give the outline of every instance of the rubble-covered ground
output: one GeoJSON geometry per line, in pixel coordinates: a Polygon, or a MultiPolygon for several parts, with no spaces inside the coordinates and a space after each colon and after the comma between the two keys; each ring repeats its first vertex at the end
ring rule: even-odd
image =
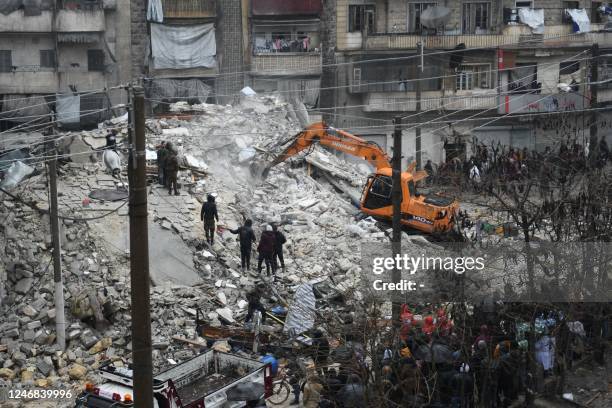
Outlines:
{"type": "MultiPolygon", "coordinates": [[[[310,177],[308,166],[293,166],[291,161],[275,167],[265,181],[253,177],[249,168],[254,156],[277,152],[281,143],[300,130],[304,112],[273,97],[249,97],[236,106],[175,104],[165,119],[147,119],[147,139],[151,159],[157,143],[168,140],[178,149],[184,170],[179,173],[180,196],[170,195],[162,186],[151,184],[149,194],[149,223],[150,265],[152,282],[151,305],[154,368],[158,371],[192,357],[198,351],[176,338],[205,342],[196,335],[196,314],[199,309],[208,323],[215,325],[226,323],[241,325],[246,312],[246,294],[261,277],[241,271],[237,237],[229,231],[251,218],[258,239],[266,223],[278,223],[288,239],[285,248],[286,271],[278,271],[266,307],[291,301],[298,284],[327,277],[340,292],[353,288],[359,280],[362,242],[389,242],[384,232],[370,219],[364,219],[351,203],[351,193],[358,196],[370,168],[362,163],[344,160],[315,147],[309,157],[343,183],[350,195],[342,194],[324,180],[310,177]],[[216,193],[219,212],[218,235],[212,248],[205,246],[199,208],[208,193],[216,193]]],[[[59,350],[55,344],[55,312],[53,304],[53,271],[47,195],[45,168],[10,191],[20,199],[0,195],[0,290],[2,301],[0,320],[0,379],[14,385],[82,389],[85,380],[99,381],[95,371],[102,360],[113,359],[116,365],[128,364],[131,354],[128,208],[123,198],[117,201],[89,199],[91,191],[120,189],[122,184],[107,173],[95,149],[104,146],[105,126],[96,131],[66,133],[61,136],[66,155],[72,155],[72,161],[60,167],[59,180],[63,277],[65,284],[67,350],[59,350]]],[[[272,335],[283,329],[279,324],[270,323],[262,329],[272,335]]],[[[108,125],[127,135],[125,123],[118,120],[108,125]]],[[[252,270],[256,268],[257,258],[253,250],[252,270]]],[[[478,213],[476,206],[469,206],[471,212],[478,213]]]]}
{"type": "MultiPolygon", "coordinates": [[[[356,222],[357,210],[328,185],[309,177],[304,168],[292,169],[290,163],[281,165],[263,182],[252,179],[248,165],[255,149],[266,149],[297,132],[300,127],[290,106],[272,98],[252,98],[240,106],[197,105],[188,109],[197,111],[192,117],[147,120],[148,142],[152,151],[159,141],[171,141],[179,151],[184,166],[194,169],[180,171],[181,196],[169,195],[163,187],[152,184],[149,197],[152,292],[152,323],[155,369],[159,370],[190,357],[196,352],[173,336],[196,339],[195,320],[197,308],[202,310],[209,323],[220,326],[219,315],[226,321],[239,322],[246,313],[245,295],[258,278],[252,274],[241,273],[237,239],[228,231],[252,217],[258,238],[266,222],[280,223],[289,241],[285,246],[286,271],[279,271],[274,285],[283,300],[290,300],[297,284],[330,275],[340,287],[351,285],[359,272],[359,236],[385,241],[385,236],[369,221],[356,222]],[[210,192],[216,193],[220,216],[218,236],[212,249],[202,246],[203,232],[199,213],[202,199],[210,192]]],[[[66,154],[75,160],[60,167],[58,187],[61,224],[63,278],[65,285],[67,350],[59,350],[55,344],[52,249],[48,214],[47,179],[43,166],[38,174],[23,181],[11,191],[19,200],[3,194],[0,209],[2,237],[0,244],[0,281],[4,283],[0,327],[0,378],[22,386],[81,387],[86,379],[96,380],[95,369],[101,360],[111,358],[121,365],[130,359],[130,300],[128,207],[123,201],[104,201],[87,198],[93,190],[115,190],[120,183],[104,170],[99,153],[83,146],[102,147],[106,130],[61,134],[66,154]],[[97,321],[91,303],[93,293],[107,321],[97,321]]],[[[345,164],[337,168],[356,188],[365,174],[363,166],[345,164]]],[[[338,160],[320,150],[312,154],[331,165],[338,160]]],[[[273,332],[280,329],[279,325],[263,329],[273,332]]],[[[257,265],[255,250],[251,265],[257,265]]]]}

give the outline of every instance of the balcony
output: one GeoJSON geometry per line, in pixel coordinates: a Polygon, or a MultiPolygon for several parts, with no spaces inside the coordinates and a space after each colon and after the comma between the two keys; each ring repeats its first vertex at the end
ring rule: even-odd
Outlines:
{"type": "Polygon", "coordinates": [[[104,11],[100,8],[92,8],[90,9],[67,9],[59,10],[56,17],[56,30],[59,32],[101,32],[105,31],[105,18],[104,11]]]}
{"type": "Polygon", "coordinates": [[[565,112],[580,110],[589,108],[590,102],[587,97],[579,93],[564,93],[562,94],[515,94],[499,96],[498,109],[498,113],[503,114],[528,113],[565,112]]]}
{"type": "Polygon", "coordinates": [[[322,71],[321,64],[321,53],[310,52],[312,53],[282,53],[258,54],[253,57],[251,71],[252,75],[257,76],[304,75],[320,75],[322,71]]]}
{"type": "Polygon", "coordinates": [[[322,8],[322,0],[252,0],[252,16],[278,16],[301,15],[320,15],[322,8]]]}
{"type": "Polygon", "coordinates": [[[164,13],[164,18],[178,19],[187,18],[216,18],[216,0],[162,0],[163,11],[164,13]]]}
{"type": "MultiPolygon", "coordinates": [[[[496,108],[498,104],[498,93],[491,91],[487,91],[478,93],[465,91],[461,91],[456,93],[452,91],[428,91],[422,92],[421,101],[421,110],[444,110],[448,111],[463,110],[479,110],[496,108]]],[[[365,112],[405,112],[416,111],[416,92],[374,92],[367,94],[365,112]]]]}
{"type": "Polygon", "coordinates": [[[39,16],[24,16],[24,10],[17,10],[10,14],[6,15],[0,13],[0,32],[9,33],[37,33],[52,32],[52,11],[47,11],[43,10],[39,16]]]}
{"type": "Polygon", "coordinates": [[[462,42],[468,48],[522,48],[580,47],[589,46],[593,43],[603,43],[612,40],[612,33],[596,32],[603,28],[603,24],[591,24],[592,32],[584,34],[573,34],[571,25],[545,26],[545,34],[533,35],[529,27],[522,25],[506,26],[501,33],[482,34],[434,35],[426,35],[399,33],[376,33],[365,35],[359,32],[345,33],[338,33],[338,48],[345,50],[382,50],[415,49],[420,41],[426,49],[452,49],[462,42]]]}

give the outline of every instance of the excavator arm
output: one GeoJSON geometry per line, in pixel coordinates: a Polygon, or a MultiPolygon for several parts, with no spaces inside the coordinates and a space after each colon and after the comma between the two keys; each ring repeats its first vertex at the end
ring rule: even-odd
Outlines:
{"type": "Polygon", "coordinates": [[[366,141],[347,132],[328,127],[323,122],[319,122],[311,125],[294,137],[291,143],[263,170],[263,176],[266,177],[271,168],[317,143],[323,146],[349,154],[364,159],[374,166],[377,170],[383,168],[391,167],[389,158],[385,152],[375,143],[366,141]]]}

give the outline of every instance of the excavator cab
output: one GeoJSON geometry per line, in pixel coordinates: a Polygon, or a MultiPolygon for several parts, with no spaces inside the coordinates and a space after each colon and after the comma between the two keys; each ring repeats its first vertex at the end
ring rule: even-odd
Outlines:
{"type": "Polygon", "coordinates": [[[362,193],[361,201],[363,208],[374,210],[392,205],[392,181],[391,177],[380,175],[370,175],[367,180],[362,193]]]}

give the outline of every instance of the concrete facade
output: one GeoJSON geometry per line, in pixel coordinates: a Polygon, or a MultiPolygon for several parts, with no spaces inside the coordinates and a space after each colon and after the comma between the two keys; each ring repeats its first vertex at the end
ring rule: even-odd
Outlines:
{"type": "Polygon", "coordinates": [[[129,71],[130,60],[129,15],[128,0],[98,2],[92,7],[80,9],[61,9],[60,3],[36,16],[25,16],[22,9],[6,15],[0,15],[0,49],[10,56],[10,67],[6,67],[0,74],[0,95],[5,99],[17,99],[24,96],[53,95],[57,93],[74,92],[91,94],[94,90],[100,92],[100,98],[109,100],[113,105],[125,102],[125,92],[121,90],[109,90],[104,97],[104,89],[124,83],[130,78],[129,71]],[[94,58],[92,52],[97,54],[98,59],[94,58]],[[96,63],[90,67],[89,62],[96,63]]]}
{"type": "MultiPolygon", "coordinates": [[[[588,80],[591,63],[591,44],[598,43],[601,49],[612,46],[612,35],[602,31],[603,21],[595,10],[601,3],[588,0],[565,2],[554,0],[535,0],[531,2],[533,9],[544,9],[544,34],[534,34],[531,28],[509,18],[517,5],[515,0],[493,0],[489,1],[451,0],[432,2],[409,0],[336,0],[336,39],[337,85],[332,123],[374,141],[391,146],[392,119],[402,116],[404,124],[404,166],[415,159],[415,130],[421,123],[423,164],[428,158],[437,163],[445,160],[444,142],[459,140],[465,143],[469,156],[471,143],[478,140],[543,149],[545,145],[558,143],[561,137],[584,138],[583,120],[589,116],[581,111],[590,107],[588,80]],[[436,3],[451,10],[450,19],[442,29],[418,29],[415,25],[415,11],[422,3],[436,3]],[[577,6],[586,9],[591,21],[591,33],[573,33],[572,22],[563,16],[563,9],[577,6]],[[421,112],[416,112],[416,95],[415,88],[420,57],[416,53],[419,41],[424,45],[425,70],[420,78],[440,78],[436,81],[422,81],[421,112]],[[541,123],[549,118],[562,116],[567,121],[576,122],[570,133],[543,131],[541,123]],[[457,68],[450,68],[451,51],[459,44],[464,44],[467,50],[457,68]],[[473,8],[475,4],[486,9],[485,28],[476,27],[473,8]],[[577,91],[572,95],[561,95],[557,84],[576,82],[577,91]],[[354,21],[361,13],[374,13],[369,21],[354,21]],[[561,69],[573,61],[577,69],[561,69]],[[534,65],[536,74],[532,75],[526,65],[534,65]],[[531,91],[532,84],[540,87],[531,91]]],[[[606,103],[611,99],[609,93],[602,91],[598,103],[606,103]]]]}

